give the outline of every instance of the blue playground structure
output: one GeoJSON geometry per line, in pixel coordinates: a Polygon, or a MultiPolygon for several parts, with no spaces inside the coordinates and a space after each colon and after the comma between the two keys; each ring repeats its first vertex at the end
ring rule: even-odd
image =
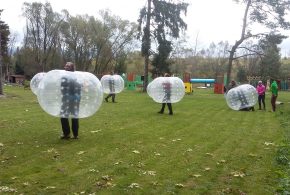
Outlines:
{"type": "Polygon", "coordinates": [[[190,79],[190,82],[193,83],[215,83],[215,79],[190,79]]]}

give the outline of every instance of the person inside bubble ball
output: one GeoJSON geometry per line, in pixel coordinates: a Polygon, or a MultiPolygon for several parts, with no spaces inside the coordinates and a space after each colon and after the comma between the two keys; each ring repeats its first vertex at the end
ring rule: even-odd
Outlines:
{"type": "MultiPolygon", "coordinates": [[[[73,137],[74,139],[78,139],[78,134],[79,124],[78,117],[79,107],[81,96],[80,97],[81,89],[81,85],[77,82],[75,78],[62,77],[61,82],[62,104],[60,113],[61,117],[61,122],[63,134],[60,139],[69,139],[70,137],[70,130],[69,119],[71,116],[71,121],[73,137]]],[[[67,62],[64,67],[64,70],[73,72],[75,69],[75,65],[71,62],[67,62]]]]}
{"type": "MultiPolygon", "coordinates": [[[[162,108],[161,109],[158,113],[163,115],[164,111],[166,105],[166,103],[169,110],[169,115],[173,115],[172,106],[171,102],[170,104],[171,91],[171,87],[172,87],[170,82],[165,82],[161,85],[163,86],[163,91],[164,89],[165,94],[163,98],[162,108]]],[[[164,77],[170,77],[170,74],[166,73],[165,72],[164,77]]]]}
{"type": "Polygon", "coordinates": [[[261,110],[261,102],[263,105],[263,110],[265,110],[265,94],[266,88],[263,84],[262,81],[259,81],[257,86],[256,89],[258,94],[258,98],[259,110],[261,110]]]}
{"type": "MultiPolygon", "coordinates": [[[[237,91],[237,95],[238,99],[241,103],[239,111],[255,111],[255,110],[253,106],[249,107],[246,107],[247,104],[248,106],[248,102],[245,95],[242,91],[237,91]]],[[[229,87],[228,92],[231,88],[232,89],[238,86],[235,80],[232,80],[230,84],[229,83],[229,87]]]]}
{"type": "MultiPolygon", "coordinates": [[[[106,102],[108,102],[108,100],[111,96],[112,98],[112,102],[115,103],[116,103],[115,98],[116,97],[115,90],[115,86],[114,79],[111,77],[109,80],[109,88],[110,92],[106,98],[105,99],[106,102]]],[[[113,70],[110,74],[111,76],[115,74],[114,73],[113,70]]]]}

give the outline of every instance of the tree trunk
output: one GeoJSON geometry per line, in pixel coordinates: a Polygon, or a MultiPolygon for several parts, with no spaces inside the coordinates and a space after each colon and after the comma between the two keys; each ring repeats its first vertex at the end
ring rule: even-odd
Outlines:
{"type": "Polygon", "coordinates": [[[230,54],[228,64],[227,76],[227,80],[226,84],[228,85],[231,79],[231,74],[233,61],[234,59],[234,55],[237,49],[243,42],[246,38],[245,33],[246,35],[247,20],[249,8],[251,6],[252,0],[248,0],[247,3],[244,14],[243,18],[243,22],[241,36],[239,40],[235,43],[230,52],[230,54]]]}
{"type": "Polygon", "coordinates": [[[148,7],[147,18],[145,30],[144,34],[146,45],[146,50],[144,58],[145,58],[144,63],[144,75],[143,88],[143,92],[146,92],[147,87],[148,83],[148,69],[149,65],[150,47],[151,42],[150,37],[150,28],[151,10],[151,0],[148,0],[148,7]]]}
{"type": "Polygon", "coordinates": [[[235,46],[237,45],[234,45],[230,52],[230,54],[228,62],[227,78],[227,80],[226,84],[228,85],[231,80],[231,74],[232,66],[234,58],[234,55],[236,51],[236,47],[239,45],[235,46]]]}

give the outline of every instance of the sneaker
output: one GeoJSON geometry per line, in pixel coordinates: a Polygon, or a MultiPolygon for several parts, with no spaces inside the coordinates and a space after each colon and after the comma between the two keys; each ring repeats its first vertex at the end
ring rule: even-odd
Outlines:
{"type": "Polygon", "coordinates": [[[173,113],[169,113],[169,115],[173,115],[173,113]]]}
{"type": "Polygon", "coordinates": [[[79,139],[77,138],[79,137],[75,136],[71,139],[79,139]]]}
{"type": "Polygon", "coordinates": [[[163,114],[163,112],[161,111],[157,112],[160,114],[163,114]]]}

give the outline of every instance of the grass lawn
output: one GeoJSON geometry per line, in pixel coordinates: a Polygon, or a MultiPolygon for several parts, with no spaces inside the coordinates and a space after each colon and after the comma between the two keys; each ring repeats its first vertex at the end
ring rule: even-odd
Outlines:
{"type": "Polygon", "coordinates": [[[104,102],[96,114],[88,118],[80,119],[79,140],[60,140],[61,126],[59,118],[53,117],[44,112],[38,104],[36,96],[29,90],[18,87],[4,86],[5,97],[0,97],[0,193],[23,194],[248,194],[263,195],[287,192],[289,185],[289,122],[290,110],[289,105],[290,93],[280,92],[278,100],[285,103],[278,106],[276,113],[269,112],[270,108],[270,94],[266,94],[267,111],[258,111],[256,106],[256,112],[245,112],[233,111],[227,106],[223,95],[213,94],[213,90],[203,89],[195,90],[193,94],[185,96],[182,101],[173,105],[174,116],[166,114],[158,114],[161,105],[154,102],[147,94],[136,91],[124,91],[116,96],[117,104],[104,102]]]}

